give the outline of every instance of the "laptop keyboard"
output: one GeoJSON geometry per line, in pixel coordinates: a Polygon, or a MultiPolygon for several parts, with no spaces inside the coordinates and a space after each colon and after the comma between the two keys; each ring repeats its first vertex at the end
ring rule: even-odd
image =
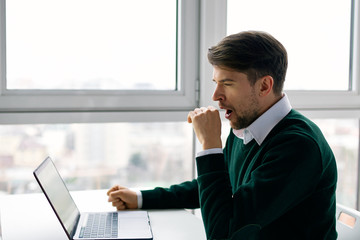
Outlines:
{"type": "Polygon", "coordinates": [[[89,213],[87,221],[86,226],[81,228],[80,234],[79,238],[116,238],[118,234],[118,213],[116,212],[110,212],[108,213],[89,213]]]}

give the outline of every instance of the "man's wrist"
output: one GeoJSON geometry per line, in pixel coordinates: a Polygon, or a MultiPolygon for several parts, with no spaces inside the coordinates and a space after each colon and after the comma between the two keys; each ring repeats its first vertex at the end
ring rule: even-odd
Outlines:
{"type": "Polygon", "coordinates": [[[203,146],[203,150],[218,148],[222,148],[222,143],[220,138],[217,142],[216,140],[214,141],[209,142],[205,142],[201,145],[203,146]]]}

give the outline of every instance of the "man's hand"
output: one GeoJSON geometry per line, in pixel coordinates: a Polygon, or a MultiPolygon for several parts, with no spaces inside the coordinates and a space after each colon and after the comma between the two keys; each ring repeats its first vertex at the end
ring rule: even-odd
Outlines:
{"type": "Polygon", "coordinates": [[[112,206],[116,207],[117,210],[133,209],[137,209],[138,207],[137,199],[137,195],[135,191],[130,190],[127,188],[116,185],[117,186],[115,186],[108,190],[107,195],[109,196],[108,201],[108,202],[112,202],[112,206]]]}
{"type": "Polygon", "coordinates": [[[187,119],[188,122],[193,124],[194,131],[199,141],[202,145],[204,150],[212,148],[222,148],[221,135],[221,120],[219,115],[219,111],[213,106],[197,108],[193,111],[189,112],[187,119]]]}

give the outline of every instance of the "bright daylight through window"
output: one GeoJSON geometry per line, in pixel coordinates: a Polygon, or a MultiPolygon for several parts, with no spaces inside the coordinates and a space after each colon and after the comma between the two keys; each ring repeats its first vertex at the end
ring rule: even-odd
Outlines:
{"type": "Polygon", "coordinates": [[[16,89],[67,90],[177,90],[177,85],[176,69],[177,65],[177,1],[161,0],[135,0],[129,1],[103,0],[12,0],[6,2],[6,45],[7,89],[12,90],[16,89]],[[158,72],[161,65],[161,73],[158,72]]]}

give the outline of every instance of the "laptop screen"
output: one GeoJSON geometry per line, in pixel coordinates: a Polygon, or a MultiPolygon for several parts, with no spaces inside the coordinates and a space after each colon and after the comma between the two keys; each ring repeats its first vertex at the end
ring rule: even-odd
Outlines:
{"type": "Polygon", "coordinates": [[[64,228],[69,236],[72,236],[73,231],[76,226],[78,219],[80,213],[63,181],[51,159],[47,158],[34,172],[34,174],[42,189],[49,201],[57,216],[62,223],[64,228]]]}

